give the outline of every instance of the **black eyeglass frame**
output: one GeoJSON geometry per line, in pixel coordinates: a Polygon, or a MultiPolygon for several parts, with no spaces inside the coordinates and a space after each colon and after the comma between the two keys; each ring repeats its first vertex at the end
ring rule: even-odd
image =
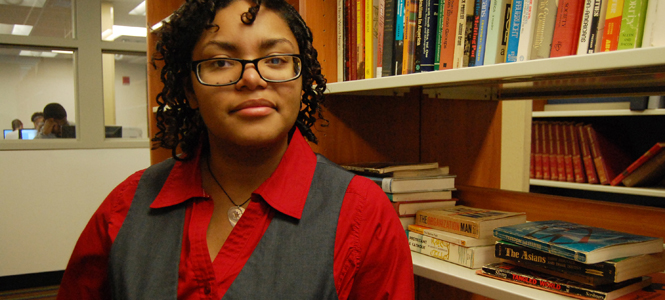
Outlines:
{"type": "Polygon", "coordinates": [[[254,64],[256,72],[258,73],[261,79],[267,82],[275,83],[279,83],[292,81],[297,79],[302,76],[302,58],[300,54],[276,54],[274,55],[270,55],[252,60],[248,60],[233,58],[213,58],[201,60],[193,61],[190,64],[190,69],[194,72],[199,83],[203,85],[210,86],[224,86],[231,85],[235,84],[241,80],[244,74],[245,66],[250,63],[254,64]],[[227,83],[221,84],[212,84],[203,82],[200,76],[199,71],[199,65],[204,62],[209,61],[216,60],[220,60],[220,59],[236,61],[241,63],[241,72],[239,76],[235,81],[227,83]],[[272,80],[264,78],[260,72],[257,63],[261,60],[268,58],[275,57],[283,57],[281,56],[297,57],[300,61],[301,66],[299,74],[295,77],[291,79],[285,80],[272,80]]]}

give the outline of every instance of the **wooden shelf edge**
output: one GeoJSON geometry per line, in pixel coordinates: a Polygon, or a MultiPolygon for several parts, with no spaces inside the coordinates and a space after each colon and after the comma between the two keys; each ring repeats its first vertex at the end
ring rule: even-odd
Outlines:
{"type": "Polygon", "coordinates": [[[619,109],[614,110],[590,110],[568,111],[541,111],[533,112],[532,115],[533,118],[561,117],[592,117],[615,116],[633,116],[656,115],[665,115],[665,109],[655,109],[637,110],[619,109]]]}
{"type": "Polygon", "coordinates": [[[616,193],[634,195],[643,196],[660,197],[665,198],[665,188],[644,188],[634,187],[612,186],[596,184],[563,182],[549,180],[529,179],[530,185],[571,189],[583,190],[608,193],[616,193]]]}

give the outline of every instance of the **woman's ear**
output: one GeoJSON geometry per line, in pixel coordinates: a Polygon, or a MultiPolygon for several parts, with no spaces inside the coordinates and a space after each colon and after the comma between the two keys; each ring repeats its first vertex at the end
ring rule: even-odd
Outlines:
{"type": "Polygon", "coordinates": [[[189,84],[185,86],[185,95],[187,99],[187,102],[191,109],[197,109],[199,108],[199,104],[195,94],[191,86],[191,84],[189,84]]]}

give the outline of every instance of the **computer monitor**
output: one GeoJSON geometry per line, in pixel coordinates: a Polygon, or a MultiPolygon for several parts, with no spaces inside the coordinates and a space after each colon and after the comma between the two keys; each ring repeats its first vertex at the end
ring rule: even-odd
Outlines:
{"type": "Polygon", "coordinates": [[[20,129],[19,134],[20,139],[26,140],[30,140],[34,139],[37,134],[37,130],[33,128],[34,129],[20,129]]]}
{"type": "Polygon", "coordinates": [[[14,130],[10,129],[3,129],[3,139],[6,139],[7,134],[12,132],[14,130]]]}
{"type": "Polygon", "coordinates": [[[108,138],[122,138],[122,126],[105,126],[105,137],[108,138]]]}
{"type": "Polygon", "coordinates": [[[66,126],[62,126],[62,138],[76,138],[76,126],[74,125],[64,125],[66,126]]]}

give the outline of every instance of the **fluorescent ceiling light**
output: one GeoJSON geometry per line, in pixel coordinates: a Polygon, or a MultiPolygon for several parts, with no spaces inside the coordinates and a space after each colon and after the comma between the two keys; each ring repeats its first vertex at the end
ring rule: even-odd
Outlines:
{"type": "Polygon", "coordinates": [[[19,56],[23,56],[42,57],[53,57],[57,56],[57,53],[48,52],[36,51],[25,50],[21,50],[19,54],[19,56]]]}
{"type": "Polygon", "coordinates": [[[146,16],[146,9],[145,5],[146,5],[145,1],[142,2],[129,12],[129,15],[137,15],[146,16]]]}
{"type": "Polygon", "coordinates": [[[173,15],[169,15],[159,22],[155,24],[151,27],[152,31],[154,31],[162,27],[163,23],[164,22],[168,22],[172,16],[173,15]]]}
{"type": "Polygon", "coordinates": [[[113,25],[111,29],[105,30],[102,34],[102,39],[106,41],[113,41],[119,37],[123,36],[146,37],[147,35],[146,28],[142,27],[123,26],[117,25],[113,25]]]}
{"type": "Polygon", "coordinates": [[[73,54],[74,52],[70,50],[51,50],[52,53],[63,54],[73,54]]]}
{"type": "Polygon", "coordinates": [[[15,5],[31,7],[43,7],[46,1],[47,0],[23,0],[16,2],[18,1],[4,0],[0,0],[0,4],[5,5],[15,5]]]}
{"type": "Polygon", "coordinates": [[[33,26],[29,25],[23,25],[15,24],[13,29],[12,31],[12,35],[29,36],[33,28],[33,26]]]}

